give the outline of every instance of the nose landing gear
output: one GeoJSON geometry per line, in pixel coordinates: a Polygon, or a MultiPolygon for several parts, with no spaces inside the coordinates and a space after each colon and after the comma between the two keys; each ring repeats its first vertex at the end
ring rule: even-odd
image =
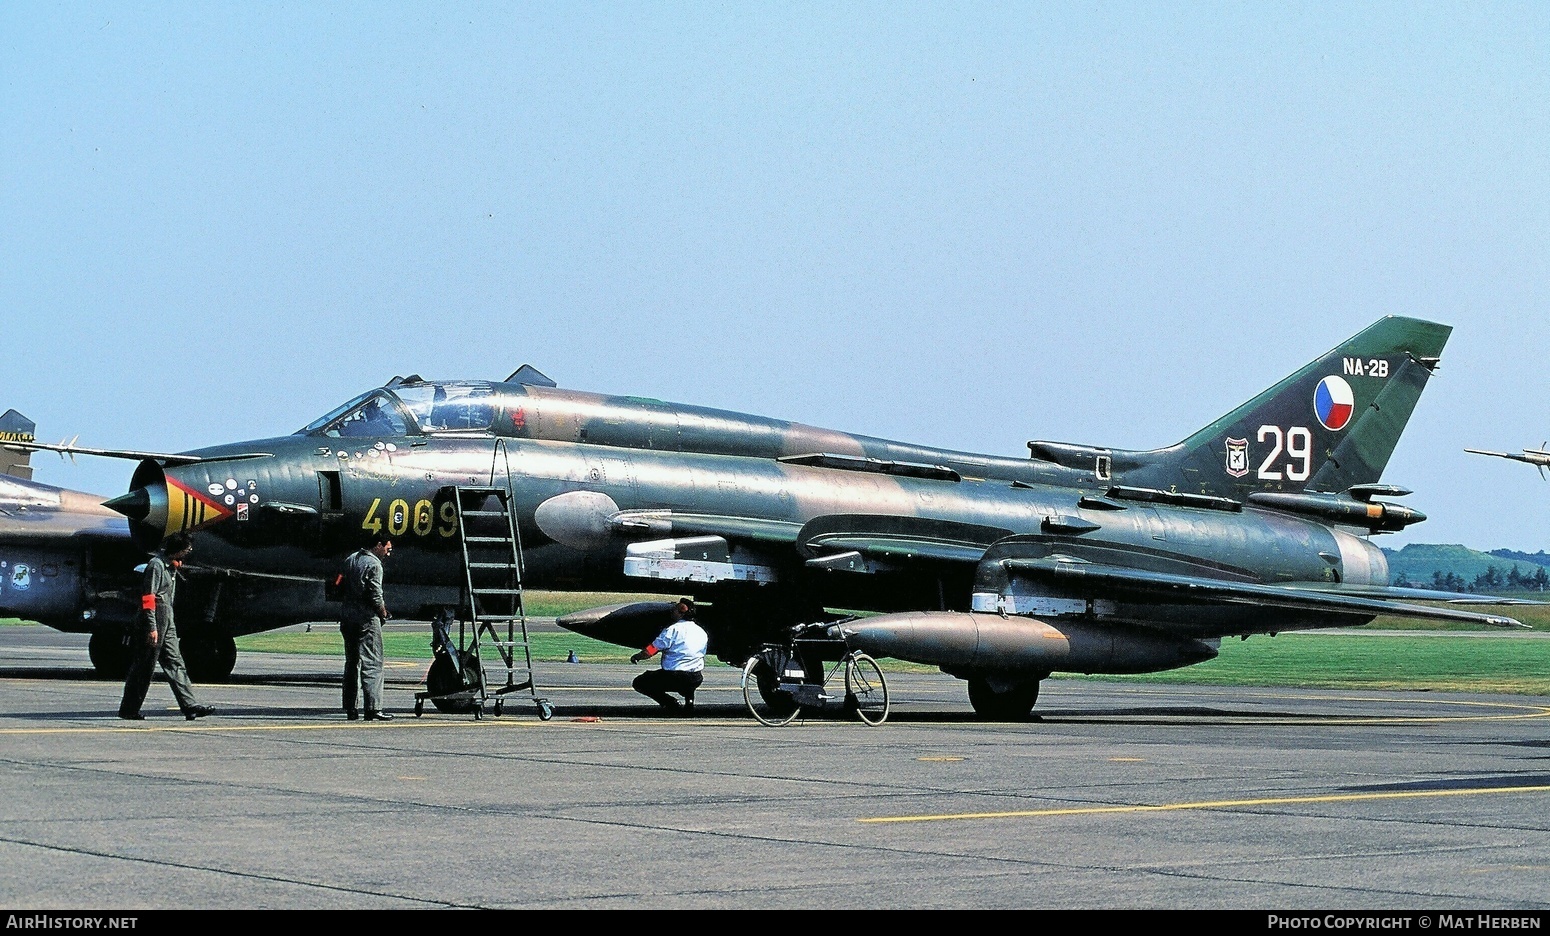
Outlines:
{"type": "Polygon", "coordinates": [[[225,634],[196,634],[182,640],[182,651],[190,679],[197,683],[216,683],[228,681],[234,669],[237,653],[233,638],[225,634]]]}

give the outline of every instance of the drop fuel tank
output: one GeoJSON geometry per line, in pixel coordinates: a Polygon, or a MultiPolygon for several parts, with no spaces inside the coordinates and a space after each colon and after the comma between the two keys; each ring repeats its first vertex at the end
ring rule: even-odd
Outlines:
{"type": "Polygon", "coordinates": [[[1218,649],[1210,642],[1168,634],[1159,630],[1133,625],[1058,620],[1053,623],[1029,617],[966,612],[903,612],[847,621],[834,625],[853,646],[870,654],[938,666],[949,673],[996,672],[1050,673],[1063,672],[1117,674],[1154,672],[1182,667],[1214,658],[1218,649]]]}

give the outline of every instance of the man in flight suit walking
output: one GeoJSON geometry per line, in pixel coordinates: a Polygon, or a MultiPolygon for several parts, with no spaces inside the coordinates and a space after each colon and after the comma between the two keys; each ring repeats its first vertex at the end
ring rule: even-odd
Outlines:
{"type": "Polygon", "coordinates": [[[356,705],[358,695],[363,696],[366,720],[391,720],[393,716],[382,710],[381,701],[384,683],[382,625],[390,615],[385,605],[383,586],[383,560],[393,552],[391,540],[386,533],[377,533],[368,546],[363,547],[348,558],[343,576],[343,601],[340,626],[345,645],[345,664],[342,701],[346,717],[354,722],[359,716],[356,705]]]}
{"type": "Polygon", "coordinates": [[[131,660],[118,717],[128,720],[144,720],[141,711],[158,658],[169,684],[186,719],[191,720],[215,713],[214,709],[197,703],[180,651],[173,610],[178,569],[192,552],[192,539],[185,534],[172,534],[148,560],[143,580],[140,625],[131,652],[131,660]]]}

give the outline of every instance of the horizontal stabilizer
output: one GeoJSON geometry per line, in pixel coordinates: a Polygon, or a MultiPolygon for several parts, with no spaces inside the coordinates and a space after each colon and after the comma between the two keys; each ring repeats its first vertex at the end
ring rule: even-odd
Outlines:
{"type": "Polygon", "coordinates": [[[1478,454],[1518,461],[1543,467],[1550,464],[1550,451],[1524,449],[1521,454],[1471,449],[1465,448],[1466,453],[1478,454]]]}

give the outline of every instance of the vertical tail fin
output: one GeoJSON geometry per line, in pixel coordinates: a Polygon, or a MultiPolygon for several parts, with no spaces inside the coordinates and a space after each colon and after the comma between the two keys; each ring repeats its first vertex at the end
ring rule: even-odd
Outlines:
{"type": "Polygon", "coordinates": [[[33,474],[30,465],[31,451],[15,449],[5,446],[5,442],[13,441],[30,442],[35,441],[35,424],[13,408],[0,415],[0,473],[11,476],[30,480],[33,474]]]}
{"type": "Polygon", "coordinates": [[[1427,382],[1437,366],[1452,327],[1411,318],[1392,316],[1382,319],[1175,446],[1149,453],[1136,453],[1136,467],[1125,473],[1124,483],[1241,498],[1258,491],[1335,492],[1378,481],[1427,382]]]}

